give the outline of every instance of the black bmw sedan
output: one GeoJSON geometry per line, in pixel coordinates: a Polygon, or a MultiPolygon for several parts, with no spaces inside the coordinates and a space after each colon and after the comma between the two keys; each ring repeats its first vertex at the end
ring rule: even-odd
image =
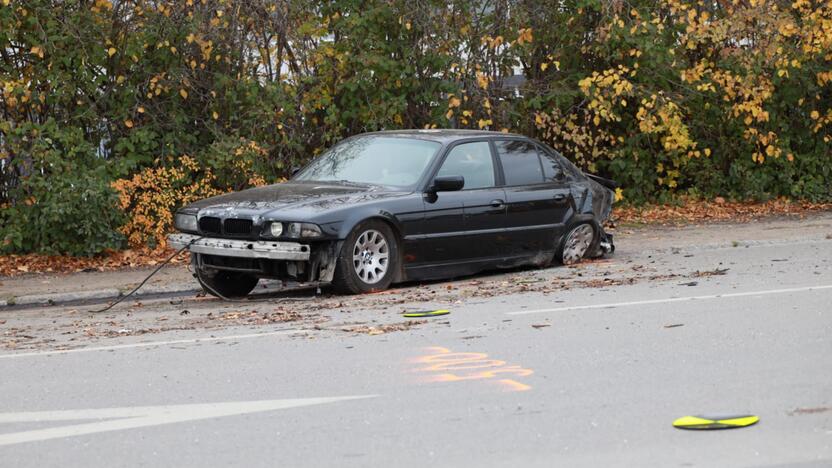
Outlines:
{"type": "Polygon", "coordinates": [[[262,278],[328,283],[341,292],[360,293],[385,289],[393,283],[468,275],[484,270],[529,265],[544,266],[554,261],[567,264],[613,251],[612,238],[601,228],[614,202],[614,182],[583,173],[553,149],[524,136],[493,132],[454,130],[413,130],[367,133],[345,139],[312,161],[288,182],[213,197],[185,206],[174,215],[177,232],[168,238],[174,248],[188,248],[197,279],[209,293],[224,298],[246,296],[262,278]]]}

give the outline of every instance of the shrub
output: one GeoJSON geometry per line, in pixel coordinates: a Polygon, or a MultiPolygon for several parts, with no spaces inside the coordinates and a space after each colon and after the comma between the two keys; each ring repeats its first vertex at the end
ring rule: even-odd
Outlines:
{"type": "Polygon", "coordinates": [[[214,187],[215,177],[210,169],[202,169],[192,157],[184,156],[179,159],[177,168],[161,166],[161,161],[157,161],[158,167],[147,168],[129,178],[116,180],[111,186],[118,192],[119,208],[129,214],[128,221],[118,230],[125,235],[130,246],[140,246],[148,244],[152,247],[162,247],[166,245],[166,234],[172,230],[173,216],[176,209],[188,203],[222,193],[214,187]]]}
{"type": "Polygon", "coordinates": [[[78,131],[60,129],[51,121],[43,125],[22,125],[14,129],[7,129],[5,143],[12,151],[29,155],[24,159],[19,158],[3,167],[3,179],[6,183],[8,201],[0,207],[0,239],[2,252],[37,252],[51,254],[90,255],[100,253],[107,249],[117,249],[123,246],[123,236],[116,231],[124,217],[118,209],[116,193],[109,187],[109,178],[103,161],[97,158],[93,149],[86,143],[78,131]]]}

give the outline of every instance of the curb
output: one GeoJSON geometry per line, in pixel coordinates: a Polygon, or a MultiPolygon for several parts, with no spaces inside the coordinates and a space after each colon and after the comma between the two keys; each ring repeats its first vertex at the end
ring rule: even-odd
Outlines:
{"type": "MultiPolygon", "coordinates": [[[[107,300],[116,299],[128,293],[132,288],[123,291],[115,288],[97,290],[43,294],[26,295],[17,297],[13,296],[6,299],[0,299],[0,308],[22,306],[47,305],[55,305],[74,302],[97,300],[107,300]]],[[[164,286],[139,289],[133,296],[138,297],[143,297],[157,295],[164,295],[197,293],[203,291],[201,287],[190,284],[173,284],[164,286]]]]}

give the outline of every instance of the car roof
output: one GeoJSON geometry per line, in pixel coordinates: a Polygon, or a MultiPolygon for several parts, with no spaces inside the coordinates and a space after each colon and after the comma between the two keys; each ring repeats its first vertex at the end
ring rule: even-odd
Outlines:
{"type": "Polygon", "coordinates": [[[365,133],[354,136],[372,135],[407,138],[415,138],[431,140],[443,143],[447,143],[458,140],[470,138],[487,137],[510,137],[529,138],[525,136],[517,134],[493,131],[458,129],[409,129],[407,130],[391,130],[365,133]]]}

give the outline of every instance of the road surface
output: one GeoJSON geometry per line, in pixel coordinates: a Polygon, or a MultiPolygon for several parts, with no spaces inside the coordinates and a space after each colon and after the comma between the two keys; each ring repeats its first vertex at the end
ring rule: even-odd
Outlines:
{"type": "Polygon", "coordinates": [[[314,291],[260,295],[258,301],[226,303],[207,298],[181,297],[128,301],[105,314],[91,314],[100,304],[0,311],[5,346],[0,355],[0,466],[110,466],[347,466],[458,467],[463,466],[832,467],[832,214],[806,219],[679,228],[638,228],[619,234],[618,251],[613,257],[570,268],[529,269],[398,288],[390,293],[357,297],[313,296],[314,291]],[[678,417],[705,413],[758,414],[761,422],[748,428],[703,432],[676,430],[671,424],[678,417]],[[402,311],[449,309],[450,315],[426,319],[405,320],[402,311]]]}

